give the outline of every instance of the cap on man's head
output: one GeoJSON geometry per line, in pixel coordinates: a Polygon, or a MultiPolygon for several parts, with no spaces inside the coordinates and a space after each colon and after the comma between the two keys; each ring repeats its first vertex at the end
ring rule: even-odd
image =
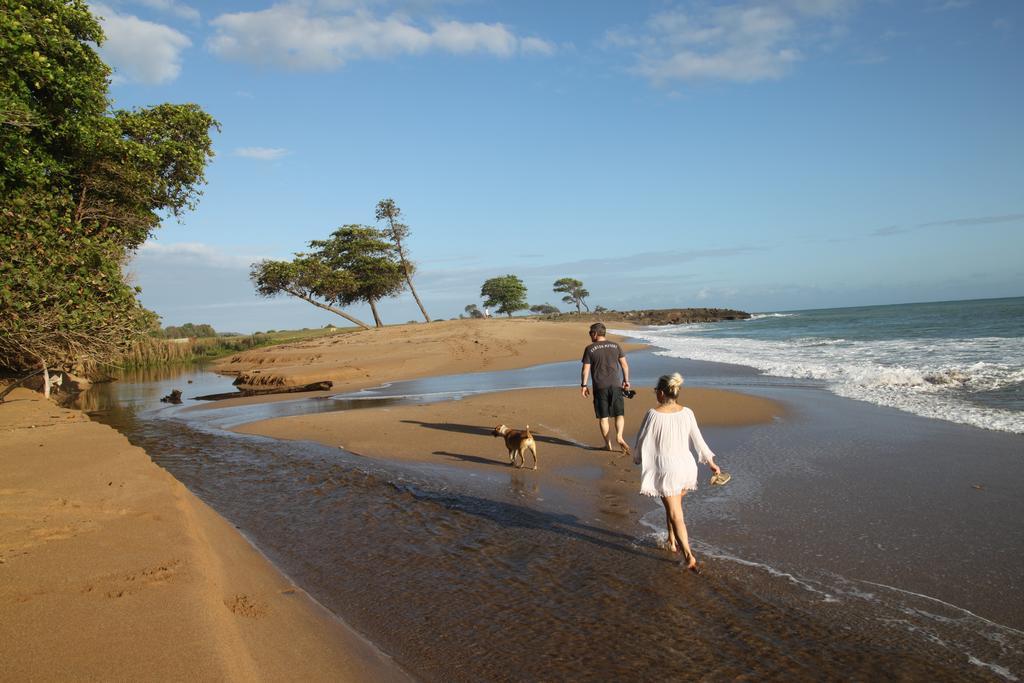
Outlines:
{"type": "Polygon", "coordinates": [[[597,336],[604,336],[606,333],[606,326],[602,323],[595,323],[590,326],[590,334],[597,336]]]}

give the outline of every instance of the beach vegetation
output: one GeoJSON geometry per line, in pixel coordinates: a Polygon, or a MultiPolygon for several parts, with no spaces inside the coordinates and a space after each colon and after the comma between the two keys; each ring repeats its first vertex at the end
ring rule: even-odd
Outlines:
{"type": "Polygon", "coordinates": [[[526,298],[527,292],[526,286],[520,278],[512,274],[502,276],[489,279],[482,284],[480,295],[484,300],[485,307],[494,307],[497,313],[504,313],[510,318],[514,312],[527,309],[529,305],[526,298]]]}
{"type": "Polygon", "coordinates": [[[369,325],[341,309],[333,305],[344,293],[352,290],[355,285],[351,274],[344,271],[333,271],[319,260],[313,257],[297,255],[293,261],[264,260],[253,264],[250,269],[250,277],[259,295],[269,298],[284,294],[298,298],[317,307],[340,316],[363,329],[370,329],[369,325]]]}
{"type": "Polygon", "coordinates": [[[405,240],[409,234],[409,226],[399,221],[401,211],[392,198],[386,198],[377,203],[375,215],[378,222],[382,220],[386,221],[385,233],[394,245],[401,264],[407,285],[426,322],[430,322],[431,318],[427,313],[413,285],[412,278],[414,267],[407,254],[405,240]]]}
{"type": "Polygon", "coordinates": [[[84,362],[111,362],[154,327],[156,316],[138,303],[138,289],[127,281],[121,268],[133,251],[145,242],[166,216],[178,217],[196,206],[207,162],[213,157],[211,134],[220,125],[196,104],[166,104],[130,110],[113,110],[108,95],[110,72],[95,50],[104,40],[103,31],[84,0],[38,0],[31,3],[6,3],[0,14],[0,242],[0,367],[15,371],[52,367],[72,368],[84,362]]]}
{"type": "Polygon", "coordinates": [[[407,277],[412,268],[411,264],[403,264],[399,258],[397,247],[387,239],[386,232],[369,226],[347,225],[335,230],[327,240],[315,240],[308,243],[314,251],[309,256],[317,260],[332,271],[350,275],[351,286],[337,291],[334,300],[344,307],[359,302],[365,302],[370,306],[376,327],[384,327],[376,304],[380,299],[397,295],[402,291],[408,282],[407,277]]]}
{"type": "Polygon", "coordinates": [[[477,319],[485,317],[484,313],[478,309],[477,304],[468,304],[464,309],[465,313],[471,318],[477,319]]]}
{"type": "Polygon", "coordinates": [[[548,303],[540,304],[531,306],[529,310],[534,314],[549,315],[560,313],[560,310],[556,307],[548,303]]]}
{"type": "Polygon", "coordinates": [[[566,277],[556,280],[553,284],[553,292],[564,294],[562,301],[568,304],[576,306],[577,314],[582,314],[581,308],[586,308],[589,313],[590,310],[586,303],[586,298],[590,296],[589,291],[585,289],[583,282],[573,278],[566,277]]]}

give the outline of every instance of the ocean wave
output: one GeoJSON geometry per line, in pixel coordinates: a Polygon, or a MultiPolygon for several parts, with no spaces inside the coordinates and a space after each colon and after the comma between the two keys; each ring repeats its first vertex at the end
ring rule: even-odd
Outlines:
{"type": "Polygon", "coordinates": [[[811,336],[780,340],[695,335],[682,327],[623,332],[641,338],[662,349],[660,355],[750,366],[772,376],[820,381],[835,394],[902,410],[922,416],[1014,433],[1024,433],[1024,412],[985,404],[984,398],[993,392],[1012,391],[1024,382],[1024,360],[1024,338],[920,339],[910,340],[854,341],[811,336]]]}
{"type": "Polygon", "coordinates": [[[794,317],[800,315],[796,313],[756,313],[751,315],[749,319],[750,321],[771,318],[781,318],[794,317]]]}

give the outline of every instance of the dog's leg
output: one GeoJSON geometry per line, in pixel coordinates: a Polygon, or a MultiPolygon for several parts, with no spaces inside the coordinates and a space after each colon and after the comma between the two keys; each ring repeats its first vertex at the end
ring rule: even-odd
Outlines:
{"type": "Polygon", "coordinates": [[[535,470],[539,469],[538,468],[537,448],[535,442],[531,442],[529,445],[529,448],[533,456],[534,463],[533,468],[535,470]]]}

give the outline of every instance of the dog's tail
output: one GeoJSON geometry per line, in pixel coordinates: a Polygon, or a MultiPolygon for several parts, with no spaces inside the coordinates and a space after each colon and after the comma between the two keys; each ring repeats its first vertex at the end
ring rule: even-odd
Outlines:
{"type": "Polygon", "coordinates": [[[532,437],[532,435],[530,431],[530,426],[527,424],[525,428],[525,430],[527,437],[532,437]]]}

